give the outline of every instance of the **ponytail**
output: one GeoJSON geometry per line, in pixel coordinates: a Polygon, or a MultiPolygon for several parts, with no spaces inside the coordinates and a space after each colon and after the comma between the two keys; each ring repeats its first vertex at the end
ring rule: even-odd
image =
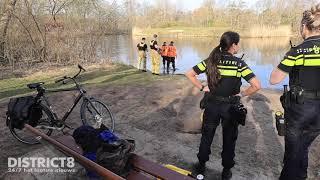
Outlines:
{"type": "Polygon", "coordinates": [[[207,68],[208,67],[206,72],[208,83],[209,88],[212,92],[215,89],[221,77],[220,73],[218,70],[218,66],[217,68],[218,63],[222,56],[222,52],[221,47],[220,45],[213,49],[209,56],[206,60],[207,64],[207,68]]]}
{"type": "Polygon", "coordinates": [[[226,32],[221,36],[220,43],[218,46],[213,49],[209,56],[205,61],[207,64],[206,72],[208,84],[210,91],[213,92],[216,88],[221,78],[221,76],[220,72],[217,67],[219,62],[223,58],[223,54],[226,54],[233,44],[238,44],[240,40],[240,37],[238,33],[230,31],[226,32]]]}

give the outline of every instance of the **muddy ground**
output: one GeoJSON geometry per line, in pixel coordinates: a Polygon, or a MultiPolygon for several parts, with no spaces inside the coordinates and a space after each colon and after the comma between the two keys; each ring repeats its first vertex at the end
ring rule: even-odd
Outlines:
{"type": "MultiPolygon", "coordinates": [[[[202,94],[192,87],[183,76],[151,83],[145,86],[131,84],[127,85],[120,85],[92,87],[88,89],[91,95],[99,98],[109,105],[116,118],[116,132],[119,136],[136,139],[136,153],[161,164],[172,164],[182,168],[190,170],[192,166],[197,160],[196,155],[201,135],[187,132],[196,132],[200,126],[200,115],[199,104],[202,94]]],[[[233,170],[233,179],[241,180],[248,179],[277,179],[281,171],[281,165],[284,150],[283,139],[277,135],[273,118],[274,110],[282,109],[278,100],[280,92],[262,90],[255,96],[243,99],[244,104],[248,107],[248,116],[246,126],[240,126],[236,150],[236,164],[233,170]]],[[[5,124],[4,116],[6,111],[7,101],[2,101],[0,105],[1,122],[0,139],[1,149],[0,171],[2,178],[11,179],[23,178],[28,179],[49,179],[50,175],[30,176],[7,173],[7,157],[17,157],[35,154],[46,157],[57,152],[45,145],[28,146],[20,143],[13,138],[5,124]]],[[[207,167],[206,179],[220,179],[220,173],[222,169],[220,155],[222,143],[221,127],[218,127],[212,146],[212,152],[207,167]]],[[[310,179],[320,179],[320,137],[310,147],[308,172],[310,179]]],[[[71,105],[74,94],[69,93],[50,95],[50,99],[58,113],[64,112],[66,107],[71,105]]],[[[68,121],[74,127],[80,125],[79,107],[77,107],[68,121]]],[[[70,179],[81,179],[83,174],[78,173],[57,178],[70,179]]]]}

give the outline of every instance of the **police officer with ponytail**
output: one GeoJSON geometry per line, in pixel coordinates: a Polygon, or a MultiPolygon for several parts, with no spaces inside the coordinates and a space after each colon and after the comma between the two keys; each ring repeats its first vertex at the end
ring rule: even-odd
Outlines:
{"type": "Polygon", "coordinates": [[[243,60],[234,56],[238,51],[240,38],[239,33],[233,32],[225,32],[221,37],[219,45],[210,53],[209,57],[195,66],[185,74],[189,79],[200,91],[204,91],[206,94],[206,100],[204,108],[205,109],[203,118],[202,135],[198,154],[197,155],[199,162],[196,164],[195,169],[197,174],[203,174],[205,171],[205,163],[209,160],[209,156],[211,153],[211,146],[217,126],[221,123],[223,130],[223,149],[221,154],[222,158],[222,166],[224,167],[222,173],[222,179],[231,179],[232,175],[231,170],[235,163],[234,159],[235,155],[235,147],[238,134],[238,127],[239,123],[237,117],[234,117],[230,111],[234,104],[239,103],[241,97],[249,96],[260,90],[260,83],[252,71],[243,60]],[[208,85],[204,85],[197,79],[197,75],[202,73],[206,73],[208,85]],[[249,82],[250,86],[244,90],[240,92],[241,82],[241,78],[243,78],[249,82]]]}
{"type": "Polygon", "coordinates": [[[309,148],[312,143],[320,133],[320,83],[319,79],[320,75],[320,4],[304,12],[300,27],[302,38],[304,39],[303,43],[291,49],[285,56],[278,66],[273,71],[270,78],[270,84],[277,84],[283,81],[288,74],[290,91],[282,98],[281,97],[285,111],[286,126],[285,135],[285,144],[284,165],[281,173],[280,180],[302,180],[307,178],[308,158],[308,154],[309,148]]]}

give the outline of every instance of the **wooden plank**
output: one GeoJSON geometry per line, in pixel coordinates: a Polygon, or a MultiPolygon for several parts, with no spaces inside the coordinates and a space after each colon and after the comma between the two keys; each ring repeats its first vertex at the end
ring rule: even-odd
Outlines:
{"type": "Polygon", "coordinates": [[[113,180],[123,180],[125,179],[121,177],[105,168],[94,162],[88,159],[77,152],[76,152],[69,148],[65,145],[59,142],[43,133],[31,126],[27,124],[25,124],[24,127],[31,132],[38,136],[39,136],[50,143],[55,146],[60,150],[66,154],[73,157],[77,161],[82,165],[90,170],[94,171],[104,179],[113,180]]]}
{"type": "Polygon", "coordinates": [[[65,136],[67,135],[63,135],[63,136],[56,137],[55,140],[56,140],[62,144],[66,146],[76,152],[82,155],[83,153],[83,151],[81,147],[77,144],[76,143],[73,137],[69,135],[65,136]]]}
{"type": "Polygon", "coordinates": [[[134,154],[130,160],[130,161],[134,167],[141,170],[158,178],[166,180],[192,180],[193,178],[181,174],[165,167],[155,163],[135,154],[134,154]]]}
{"type": "Polygon", "coordinates": [[[129,174],[126,179],[129,180],[156,180],[156,178],[155,177],[151,178],[153,177],[147,175],[147,174],[142,173],[144,172],[140,172],[135,170],[131,170],[129,174]]]}
{"type": "MultiPolygon", "coordinates": [[[[170,179],[179,180],[189,180],[193,178],[184,175],[153,162],[146,159],[138,155],[134,154],[130,160],[130,163],[137,169],[142,171],[144,172],[137,172],[139,171],[132,170],[127,178],[127,179],[132,180],[146,180],[155,179],[150,177],[156,177],[161,179],[165,179],[172,180],[170,179]],[[150,176],[146,175],[150,174],[150,176]]],[[[82,154],[82,149],[76,143],[73,137],[69,135],[63,135],[65,136],[60,136],[56,138],[57,141],[63,144],[69,148],[80,154],[82,154]]]]}

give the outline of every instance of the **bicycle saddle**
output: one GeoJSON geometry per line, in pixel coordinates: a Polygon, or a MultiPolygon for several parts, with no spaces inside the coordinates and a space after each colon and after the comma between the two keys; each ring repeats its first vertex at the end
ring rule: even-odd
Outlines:
{"type": "Polygon", "coordinates": [[[44,84],[46,83],[43,82],[37,82],[39,83],[35,83],[27,84],[27,87],[31,89],[35,89],[39,87],[44,84]]]}

